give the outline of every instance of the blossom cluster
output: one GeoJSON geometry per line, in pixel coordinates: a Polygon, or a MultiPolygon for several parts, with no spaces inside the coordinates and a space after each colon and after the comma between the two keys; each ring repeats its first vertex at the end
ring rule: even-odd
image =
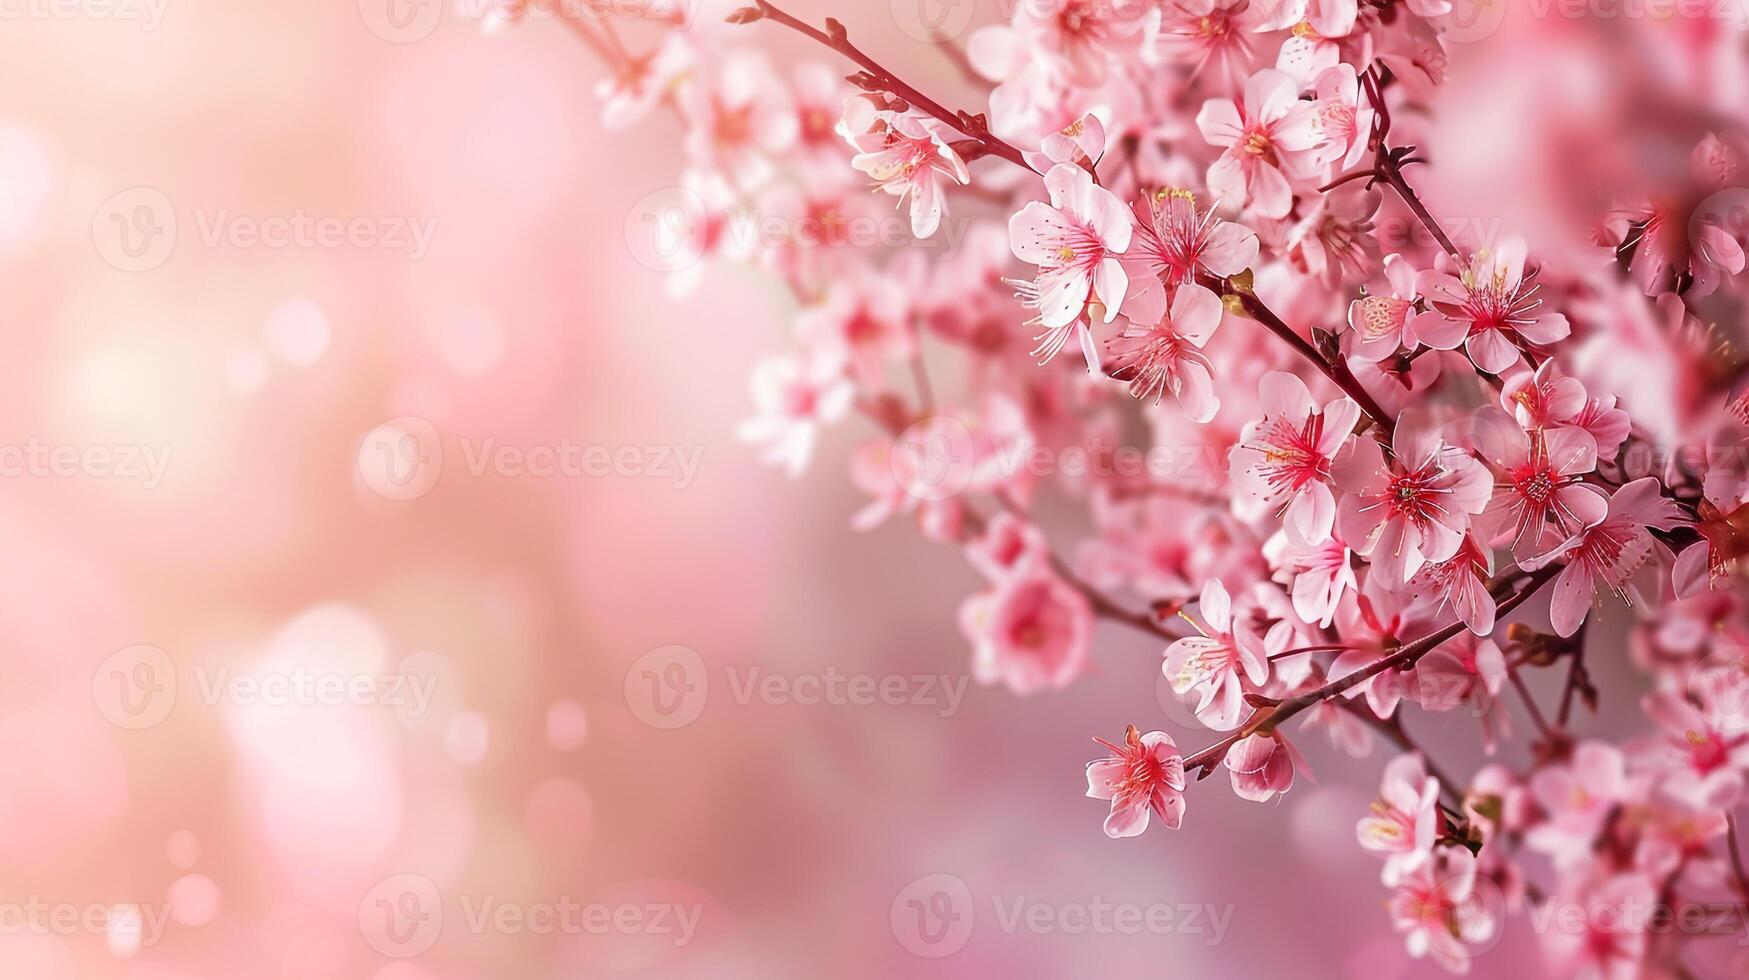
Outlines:
{"type": "MultiPolygon", "coordinates": [[[[771,463],[802,473],[824,432],[860,415],[874,432],[850,452],[849,477],[869,500],[851,519],[860,531],[907,517],[927,539],[959,548],[983,582],[959,614],[976,680],[1028,696],[1083,680],[1101,619],[1156,640],[1164,679],[1213,742],[1187,753],[1173,734],[1130,726],[1085,773],[1112,838],[1192,825],[1190,785],[1223,769],[1236,796],[1261,803],[1289,792],[1308,767],[1298,742],[1317,738],[1358,759],[1389,743],[1378,802],[1357,820],[1358,848],[1380,855],[1391,923],[1413,953],[1464,973],[1515,913],[1638,902],[1749,901],[1733,828],[1749,767],[1749,607],[1738,560],[1749,551],[1749,402],[1734,388],[1748,226],[1709,202],[1739,179],[1749,134],[1743,106],[1714,113],[1686,145],[1684,171],[1595,213],[1592,256],[1538,259],[1534,227],[1488,240],[1434,220],[1413,185],[1439,163],[1414,154],[1438,119],[1428,106],[1463,53],[1450,0],[1020,0],[1006,20],[941,48],[987,100],[977,113],[948,108],[885,68],[835,20],[815,27],[762,0],[713,25],[650,13],[660,32],[635,49],[610,25],[572,24],[613,69],[599,91],[610,126],[671,112],[685,131],[688,263],[672,272],[677,289],[694,288],[708,263],[750,263],[784,282],[796,298],[792,347],[758,366],[744,436],[771,463]],[[1585,731],[1603,657],[1630,659],[1642,677],[1642,738],[1619,742],[1585,731]],[[1416,714],[1462,711],[1492,763],[1466,780],[1441,770],[1404,724],[1416,714]],[[1133,442],[1195,449],[1199,467],[1063,467],[1048,478],[1021,460],[1072,453],[1097,461],[1133,442]],[[886,212],[895,205],[915,245],[868,249],[831,233],[886,212]],[[808,36],[829,61],[781,72],[757,45],[778,27],[808,36]],[[1066,547],[1039,517],[1046,494],[1080,508],[1091,530],[1066,547]],[[752,241],[735,230],[763,216],[813,233],[752,241]],[[1427,237],[1407,244],[1379,233],[1387,217],[1417,222],[1427,237]],[[1626,648],[1586,629],[1603,616],[1632,623],[1626,648]],[[1560,701],[1539,706],[1524,678],[1550,675],[1560,701]]],[[[1643,917],[1612,915],[1542,935],[1561,975],[1682,975],[1691,945],[1643,917]]],[[[1746,60],[1741,44],[1700,22],[1681,36],[1647,38],[1663,56],[1746,60]]]]}

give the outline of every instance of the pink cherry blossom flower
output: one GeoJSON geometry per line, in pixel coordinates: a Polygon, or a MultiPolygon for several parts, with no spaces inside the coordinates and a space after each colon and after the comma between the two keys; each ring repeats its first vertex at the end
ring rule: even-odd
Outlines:
{"type": "Polygon", "coordinates": [[[1240,489],[1262,499],[1278,512],[1290,534],[1306,544],[1320,544],[1331,536],[1336,512],[1332,470],[1337,453],[1348,444],[1361,413],[1359,406],[1344,396],[1332,400],[1316,411],[1309,388],[1295,374],[1275,372],[1264,375],[1259,392],[1265,415],[1260,421],[1248,423],[1231,455],[1230,475],[1240,489]]]}
{"type": "Polygon", "coordinates": [[[1586,618],[1601,587],[1629,601],[1629,579],[1660,547],[1646,528],[1671,529],[1684,521],[1674,502],[1664,496],[1658,480],[1649,477],[1621,486],[1609,497],[1603,516],[1574,534],[1544,557],[1524,562],[1524,567],[1532,571],[1559,557],[1567,561],[1554,583],[1550,611],[1552,627],[1562,636],[1572,636],[1586,618]]]}
{"type": "Polygon", "coordinates": [[[1266,546],[1266,554],[1274,567],[1278,567],[1291,583],[1290,594],[1295,614],[1306,623],[1327,628],[1334,619],[1342,597],[1358,586],[1349,548],[1339,539],[1332,537],[1319,544],[1309,545],[1293,540],[1283,531],[1274,536],[1266,546]]]}
{"type": "Polygon", "coordinates": [[[1082,321],[1092,301],[1103,305],[1105,323],[1116,318],[1129,282],[1119,257],[1130,247],[1134,228],[1129,214],[1117,197],[1094,183],[1091,175],[1081,167],[1061,163],[1044,177],[1051,203],[1031,202],[1009,220],[1010,244],[1017,258],[1041,267],[1038,276],[1030,283],[1017,284],[1025,304],[1039,311],[1037,321],[1043,328],[1035,354],[1047,362],[1062,350],[1073,332],[1079,334],[1090,371],[1098,371],[1099,361],[1090,330],[1082,321]]]}
{"type": "Polygon", "coordinates": [[[1358,0],[1256,0],[1266,12],[1260,30],[1280,30],[1292,28],[1303,23],[1317,34],[1327,38],[1343,38],[1354,30],[1359,8],[1358,0]]]}
{"type": "Polygon", "coordinates": [[[1227,99],[1209,99],[1197,117],[1198,128],[1209,143],[1226,149],[1207,174],[1210,190],[1237,207],[1252,206],[1262,218],[1284,218],[1290,211],[1293,196],[1292,181],[1305,181],[1319,169],[1319,139],[1314,106],[1297,98],[1297,87],[1289,76],[1272,68],[1256,72],[1246,84],[1242,107],[1227,99]]]}
{"type": "Polygon", "coordinates": [[[1437,611],[1449,604],[1459,619],[1478,635],[1487,635],[1495,627],[1496,603],[1488,588],[1494,571],[1493,553],[1471,534],[1466,536],[1457,553],[1445,561],[1427,563],[1408,583],[1408,590],[1419,598],[1431,599],[1437,611]]]}
{"type": "Polygon", "coordinates": [[[646,117],[663,99],[672,97],[681,81],[694,64],[694,52],[682,33],[669,33],[656,49],[643,56],[628,55],[618,71],[597,84],[596,94],[603,102],[603,124],[610,129],[625,129],[646,117]]]}
{"type": "MultiPolygon", "coordinates": [[[[797,148],[823,169],[828,164],[841,165],[843,141],[839,128],[843,113],[846,87],[841,74],[818,62],[811,62],[800,66],[794,71],[792,89],[792,109],[796,118],[797,148]]],[[[856,100],[872,107],[867,100],[856,100]]]]}
{"type": "Polygon", "coordinates": [[[1610,224],[1614,246],[1630,253],[1630,268],[1634,278],[1648,294],[1673,290],[1688,280],[1693,284],[1685,291],[1697,297],[1711,295],[1726,278],[1743,272],[1749,260],[1738,238],[1743,229],[1730,227],[1732,217],[1727,208],[1708,207],[1715,195],[1723,193],[1727,202],[1740,168],[1736,152],[1714,134],[1706,135],[1691,154],[1689,182],[1676,193],[1642,200],[1616,211],[1610,224]]]}
{"type": "Polygon", "coordinates": [[[1187,285],[1195,285],[1200,275],[1223,278],[1239,274],[1254,264],[1260,251],[1257,235],[1238,223],[1219,220],[1211,210],[1199,212],[1195,195],[1188,191],[1172,189],[1161,192],[1136,205],[1137,222],[1134,241],[1123,261],[1131,282],[1122,311],[1134,322],[1153,325],[1165,314],[1169,295],[1187,285]]]}
{"type": "Polygon", "coordinates": [[[1568,888],[1553,899],[1558,909],[1572,909],[1583,914],[1568,917],[1576,920],[1580,928],[1553,928],[1542,931],[1542,940],[1552,967],[1562,976],[1599,978],[1603,980],[1628,980],[1645,975],[1642,969],[1648,945],[1647,931],[1653,925],[1652,915],[1660,899],[1657,885],[1646,874],[1629,872],[1568,888]]]}
{"type": "Polygon", "coordinates": [[[1494,917],[1498,912],[1482,900],[1476,856],[1461,847],[1444,847],[1406,866],[1399,874],[1389,906],[1394,928],[1405,937],[1406,950],[1415,958],[1430,957],[1451,973],[1467,973],[1474,955],[1468,947],[1488,943],[1499,926],[1494,917]]]}
{"type": "Polygon", "coordinates": [[[1417,287],[1440,317],[1418,320],[1416,330],[1423,343],[1439,350],[1452,350],[1462,344],[1477,369],[1494,374],[1503,373],[1519,359],[1521,345],[1548,345],[1567,337],[1572,330],[1565,316],[1545,308],[1534,274],[1526,275],[1527,249],[1522,239],[1508,239],[1494,252],[1477,253],[1461,278],[1431,270],[1420,273],[1417,287]]]}
{"type": "Polygon", "coordinates": [[[1106,146],[1106,129],[1098,115],[1088,112],[1062,128],[1042,138],[1040,151],[1024,153],[1023,157],[1032,168],[1040,173],[1046,173],[1056,165],[1065,164],[1091,169],[1095,167],[1103,156],[1106,146]]]}
{"type": "MultiPolygon", "coordinates": [[[[1314,120],[1326,160],[1346,170],[1356,167],[1366,154],[1373,128],[1375,112],[1365,101],[1355,67],[1348,64],[1337,64],[1318,75],[1315,84],[1316,95],[1314,120]]],[[[1352,11],[1354,0],[1341,0],[1352,11]]]]}
{"type": "Polygon", "coordinates": [[[1683,691],[1655,691],[1645,696],[1642,703],[1645,714],[1660,727],[1660,735],[1638,753],[1642,759],[1659,765],[1667,771],[1666,791],[1682,796],[1696,808],[1729,812],[1741,801],[1749,771],[1749,676],[1738,666],[1697,671],[1683,691]]]}
{"type": "MultiPolygon", "coordinates": [[[[1344,649],[1330,665],[1330,676],[1337,680],[1367,668],[1396,652],[1402,644],[1429,631],[1423,610],[1410,602],[1408,596],[1384,588],[1380,579],[1375,575],[1369,577],[1362,590],[1338,610],[1337,634],[1342,637],[1344,649]]],[[[1381,672],[1348,689],[1345,696],[1352,698],[1364,695],[1373,714],[1380,719],[1391,717],[1404,696],[1410,692],[1409,675],[1402,668],[1392,668],[1381,672]]]]}
{"type": "Polygon", "coordinates": [[[1386,585],[1402,586],[1428,562],[1443,562],[1458,552],[1471,516],[1482,512],[1491,497],[1491,480],[1486,469],[1467,453],[1446,443],[1424,419],[1407,414],[1397,424],[1392,444],[1394,458],[1387,466],[1377,444],[1369,439],[1356,439],[1355,450],[1336,479],[1349,493],[1338,506],[1338,533],[1358,553],[1369,558],[1386,585]]]}
{"type": "Polygon", "coordinates": [[[1086,88],[1096,87],[1105,82],[1111,65],[1117,60],[1133,55],[1139,48],[1147,10],[1143,4],[1110,0],[1022,0],[1014,6],[1014,27],[1021,37],[1051,58],[1051,64],[1069,84],[1086,88]]]}
{"type": "Polygon", "coordinates": [[[994,516],[981,536],[965,546],[968,559],[990,581],[998,583],[1037,568],[1049,566],[1049,544],[1037,526],[1007,511],[1002,511],[994,516]]]}
{"type": "Polygon", "coordinates": [[[917,478],[908,474],[901,480],[901,467],[909,461],[906,455],[896,451],[892,438],[878,437],[861,444],[850,458],[850,481],[872,499],[851,517],[851,529],[861,532],[871,531],[895,515],[914,512],[917,526],[927,540],[945,543],[959,541],[965,507],[958,498],[925,499],[912,492],[917,478]]]}
{"type": "Polygon", "coordinates": [[[1369,276],[1381,263],[1380,235],[1375,220],[1381,201],[1380,192],[1366,188],[1361,182],[1351,182],[1302,204],[1300,220],[1292,224],[1287,238],[1288,255],[1293,264],[1332,290],[1341,289],[1344,283],[1369,276]]]}
{"type": "Polygon", "coordinates": [[[1092,611],[1084,595],[1047,571],[1037,568],[1018,573],[989,591],[969,597],[961,607],[960,624],[973,646],[972,674],[979,684],[1003,684],[1020,696],[1065,687],[1085,670],[1093,627],[1092,611]]]}
{"type": "Polygon", "coordinates": [[[1130,321],[1121,335],[1110,343],[1114,358],[1109,375],[1129,383],[1129,391],[1135,398],[1157,402],[1170,390],[1189,419],[1202,424],[1211,421],[1219,410],[1219,401],[1214,389],[1212,363],[1202,351],[1224,318],[1224,306],[1211,291],[1187,284],[1176,292],[1169,313],[1150,326],[1130,321]]]}
{"type": "Polygon", "coordinates": [[[1349,350],[1350,357],[1370,363],[1376,363],[1402,350],[1413,352],[1421,345],[1414,326],[1421,317],[1438,315],[1429,313],[1417,314],[1414,307],[1420,296],[1415,287],[1417,272],[1409,260],[1396,253],[1383,258],[1383,266],[1390,288],[1390,293],[1374,293],[1353,301],[1350,306],[1348,320],[1355,338],[1349,350]]]}
{"type": "Polygon", "coordinates": [[[1119,839],[1138,835],[1146,829],[1151,813],[1157,815],[1166,828],[1176,830],[1181,824],[1184,808],[1185,776],[1182,757],[1170,736],[1158,730],[1141,735],[1135,726],[1128,726],[1123,745],[1115,745],[1102,739],[1094,739],[1112,751],[1109,758],[1089,763],[1086,770],[1089,798],[1111,801],[1111,808],[1103,828],[1108,837],[1119,839]]]}
{"type": "Polygon", "coordinates": [[[1427,653],[1417,664],[1409,691],[1427,711],[1451,711],[1466,703],[1481,723],[1484,750],[1491,756],[1501,738],[1509,733],[1509,716],[1499,701],[1499,692],[1508,679],[1505,656],[1492,640],[1465,632],[1427,653]]]}
{"type": "Polygon", "coordinates": [[[1214,77],[1231,83],[1236,89],[1256,65],[1252,38],[1258,18],[1255,5],[1248,0],[1200,0],[1194,3],[1179,2],[1163,5],[1161,35],[1167,55],[1174,61],[1190,65],[1192,79],[1199,78],[1212,64],[1214,77]]]}
{"type": "Polygon", "coordinates": [[[1628,784],[1623,754],[1614,746],[1594,741],[1584,741],[1576,747],[1568,764],[1540,769],[1532,779],[1530,786],[1533,797],[1545,815],[1544,821],[1527,832],[1526,843],[1531,847],[1549,854],[1559,862],[1579,860],[1589,853],[1609,814],[1627,796],[1628,784]]]}
{"type": "Polygon", "coordinates": [[[1253,690],[1268,681],[1269,665],[1263,643],[1247,622],[1233,620],[1230,595],[1218,580],[1211,580],[1205,585],[1200,602],[1201,625],[1191,621],[1200,635],[1178,639],[1166,649],[1163,672],[1176,694],[1197,693],[1200,699],[1194,710],[1199,720],[1215,730],[1232,730],[1239,725],[1247,683],[1253,690]]]}
{"type": "Polygon", "coordinates": [[[684,113],[688,122],[687,151],[698,165],[717,170],[742,191],[754,191],[766,184],[776,172],[771,159],[791,146],[795,137],[795,117],[788,107],[784,87],[776,82],[768,62],[757,54],[739,53],[726,58],[711,80],[682,88],[684,113]]]}
{"type": "Polygon", "coordinates": [[[1613,394],[1592,399],[1581,382],[1562,373],[1554,360],[1550,358],[1535,371],[1521,371],[1504,381],[1500,398],[1501,404],[1526,428],[1575,428],[1592,436],[1598,460],[1610,461],[1615,459],[1621,444],[1630,434],[1631,424],[1627,413],[1615,407],[1616,400],[1613,394]]]}
{"type": "Polygon", "coordinates": [[[851,160],[852,167],[868,175],[880,190],[899,199],[902,204],[908,199],[912,232],[919,240],[933,237],[945,212],[945,198],[942,188],[943,177],[963,186],[971,181],[965,162],[947,141],[952,131],[934,118],[877,109],[865,97],[846,100],[845,114],[838,131],[859,151],[851,160]]]}
{"type": "Polygon", "coordinates": [[[1584,431],[1571,428],[1524,431],[1506,424],[1491,431],[1500,437],[1487,440],[1499,445],[1492,461],[1500,477],[1488,506],[1475,524],[1484,541],[1494,545],[1509,540],[1521,563],[1546,552],[1603,519],[1609,504],[1601,491],[1583,481],[1584,475],[1595,469],[1595,441],[1584,431]]]}
{"type": "Polygon", "coordinates": [[[796,314],[796,334],[806,343],[836,346],[848,352],[852,376],[864,387],[879,388],[887,363],[900,362],[911,356],[916,340],[908,318],[909,308],[905,295],[891,277],[862,269],[834,281],[822,301],[796,314]]]}
{"type": "Polygon", "coordinates": [[[1438,780],[1428,775],[1423,761],[1418,754],[1400,755],[1385,767],[1378,799],[1372,804],[1370,815],[1358,822],[1357,833],[1361,847],[1388,855],[1384,873],[1387,883],[1395,880],[1404,868],[1431,855],[1433,844],[1443,824],[1437,801],[1441,790],[1438,780]]]}
{"type": "Polygon", "coordinates": [[[1302,731],[1322,729],[1326,732],[1332,745],[1354,759],[1367,758],[1373,749],[1373,731],[1364,720],[1346,707],[1346,702],[1336,699],[1328,699],[1318,703],[1303,713],[1302,731]]]}
{"type": "Polygon", "coordinates": [[[766,358],[757,365],[751,378],[752,395],[758,414],[737,428],[738,438],[764,447],[760,457],[768,464],[783,466],[791,477],[799,477],[810,460],[819,427],[842,419],[854,400],[854,389],[845,376],[845,359],[841,348],[822,346],[794,356],[780,355],[766,358]]]}
{"type": "Polygon", "coordinates": [[[1240,740],[1227,753],[1223,763],[1229,772],[1234,793],[1242,799],[1261,803],[1288,792],[1293,785],[1296,770],[1304,771],[1310,776],[1309,766],[1298,750],[1280,732],[1266,734],[1254,734],[1240,740]]]}

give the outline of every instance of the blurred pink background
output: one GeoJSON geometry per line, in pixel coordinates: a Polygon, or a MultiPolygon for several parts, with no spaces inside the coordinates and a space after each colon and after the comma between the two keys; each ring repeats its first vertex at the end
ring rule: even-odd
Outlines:
{"type": "MultiPolygon", "coordinates": [[[[1183,831],[1115,843],[1098,832],[1104,806],[1082,799],[1082,765],[1126,723],[1188,732],[1158,697],[1159,649],[1135,635],[1102,625],[1095,674],[1063,694],[1026,700],[971,684],[955,609],[978,579],[959,557],[895,525],[865,537],[847,527],[859,495],[841,476],[855,434],[837,432],[801,483],[760,466],[731,433],[748,410],[747,369],[788,330],[788,294],[757,272],[718,266],[681,302],[626,246],[635,201],[675,185],[681,161],[672,119],[606,133],[591,89],[602,71],[562,26],[537,20],[485,37],[475,21],[439,7],[428,37],[390,44],[374,4],[140,3],[162,20],[17,4],[0,35],[0,253],[5,297],[0,621],[7,676],[0,711],[0,976],[26,978],[464,980],[597,977],[1437,976],[1404,954],[1352,829],[1375,789],[1383,755],[1355,763],[1307,741],[1318,781],[1267,807],[1201,792],[1183,831]],[[896,679],[926,704],[807,704],[737,689],[755,667],[788,687],[843,674],[896,679]],[[1210,910],[1164,932],[1076,927],[1099,904],[1210,910]],[[709,694],[653,715],[647,671],[709,694]],[[543,477],[529,461],[548,450],[595,462],[543,477]],[[952,875],[941,907],[914,881],[952,875]]],[[[1492,187],[1514,150],[1483,139],[1453,150],[1432,139],[1427,196],[1535,231],[1535,182],[1474,205],[1441,187],[1492,187]]],[[[969,97],[954,68],[875,3],[839,8],[861,42],[936,91],[969,97]]],[[[1453,767],[1474,771],[1472,718],[1423,721],[1453,767]]],[[[1535,964],[1534,940],[1514,921],[1495,963],[1535,964]]],[[[1478,46],[1476,65],[1516,56],[1514,27],[1478,46]]],[[[782,59],[815,53],[775,31],[764,39],[782,59]]],[[[1541,69],[1517,57],[1516,92],[1536,90],[1541,69]]],[[[704,4],[700,30],[716,30],[727,4],[704,4]]]]}

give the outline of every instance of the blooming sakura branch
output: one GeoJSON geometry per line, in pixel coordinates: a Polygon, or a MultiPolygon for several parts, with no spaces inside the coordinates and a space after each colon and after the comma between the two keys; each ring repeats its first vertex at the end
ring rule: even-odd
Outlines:
{"type": "MultiPolygon", "coordinates": [[[[603,116],[614,127],[660,113],[682,126],[690,213],[674,229],[697,259],[662,271],[689,290],[722,265],[752,266],[789,292],[789,340],[753,369],[751,418],[736,430],[765,461],[799,477],[829,438],[866,502],[846,519],[859,532],[901,523],[963,557],[979,578],[957,617],[973,680],[1050,713],[1052,692],[1159,673],[1183,711],[1109,721],[1084,772],[1089,815],[1113,839],[1173,830],[1191,838],[1144,852],[1162,863],[1197,833],[1199,797],[1224,792],[1261,804],[1292,795],[1330,749],[1379,785],[1373,805],[1355,810],[1353,860],[1376,862],[1383,915],[1410,955],[1465,973],[1517,922],[1529,922],[1554,976],[1713,976],[1715,929],[1669,927],[1697,909],[1749,904],[1736,823],[1749,767],[1749,613],[1741,560],[1749,553],[1749,409],[1741,351],[1749,209],[1720,206],[1746,179],[1749,113],[1715,84],[1749,69],[1749,53],[1714,10],[1672,13],[1670,28],[1623,33],[1622,63],[1707,64],[1715,74],[1644,70],[1643,113],[1669,114],[1648,137],[1668,165],[1619,168],[1567,227],[1500,214],[1441,221],[1423,195],[1457,196],[1438,152],[1465,103],[1462,68],[1496,29],[1446,0],[1198,0],[1005,4],[1002,19],[942,48],[984,101],[955,108],[894,73],[835,19],[816,25],[760,0],[728,17],[743,30],[670,30],[647,20],[636,38],[588,18],[566,24],[605,65],[603,116]],[[916,242],[900,247],[736,232],[744,214],[838,215],[851,199],[887,205],[916,242]],[[1482,766],[1457,767],[1416,736],[1437,724],[1471,741],[1482,766]],[[809,40],[819,61],[780,69],[760,47],[783,32],[809,40]],[[1147,638],[1160,659],[1142,668],[1107,650],[1108,628],[1147,638]],[[1115,446],[1133,446],[1143,465],[1036,466],[1115,446]],[[1188,448],[1201,466],[1154,465],[1150,452],[1188,448]]],[[[964,884],[893,905],[900,943],[945,956],[929,935],[970,935],[952,906],[964,884]]],[[[640,679],[653,706],[704,696],[681,667],[640,679]]],[[[1490,107],[1491,140],[1521,124],[1490,107]]],[[[994,910],[1007,921],[1031,922],[1023,902],[994,910]]]]}

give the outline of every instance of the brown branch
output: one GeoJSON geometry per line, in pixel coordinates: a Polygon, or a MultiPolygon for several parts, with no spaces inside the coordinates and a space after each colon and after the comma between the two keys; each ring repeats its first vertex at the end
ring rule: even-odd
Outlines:
{"type": "Polygon", "coordinates": [[[1018,149],[991,134],[983,115],[951,111],[901,79],[850,42],[847,32],[839,21],[828,17],[825,31],[821,31],[783,11],[767,0],[755,0],[755,6],[741,8],[730,15],[730,23],[745,24],[768,20],[795,31],[852,60],[869,74],[864,81],[899,98],[920,109],[981,145],[985,154],[997,156],[1036,174],[1018,149]]]}
{"type": "MultiPolygon", "coordinates": [[[[1185,771],[1202,768],[1199,778],[1207,776],[1224,758],[1227,751],[1241,739],[1253,734],[1268,734],[1299,713],[1332,697],[1340,695],[1388,670],[1412,668],[1424,655],[1467,629],[1467,625],[1460,620],[1401,647],[1394,653],[1361,670],[1318,688],[1260,709],[1236,731],[1220,741],[1186,759],[1184,765],[1185,771]]],[[[1521,605],[1557,575],[1563,566],[1554,562],[1534,573],[1516,593],[1498,604],[1497,619],[1502,619],[1521,605]]],[[[1492,592],[1506,587],[1502,576],[1491,587],[1492,592]]]]}

